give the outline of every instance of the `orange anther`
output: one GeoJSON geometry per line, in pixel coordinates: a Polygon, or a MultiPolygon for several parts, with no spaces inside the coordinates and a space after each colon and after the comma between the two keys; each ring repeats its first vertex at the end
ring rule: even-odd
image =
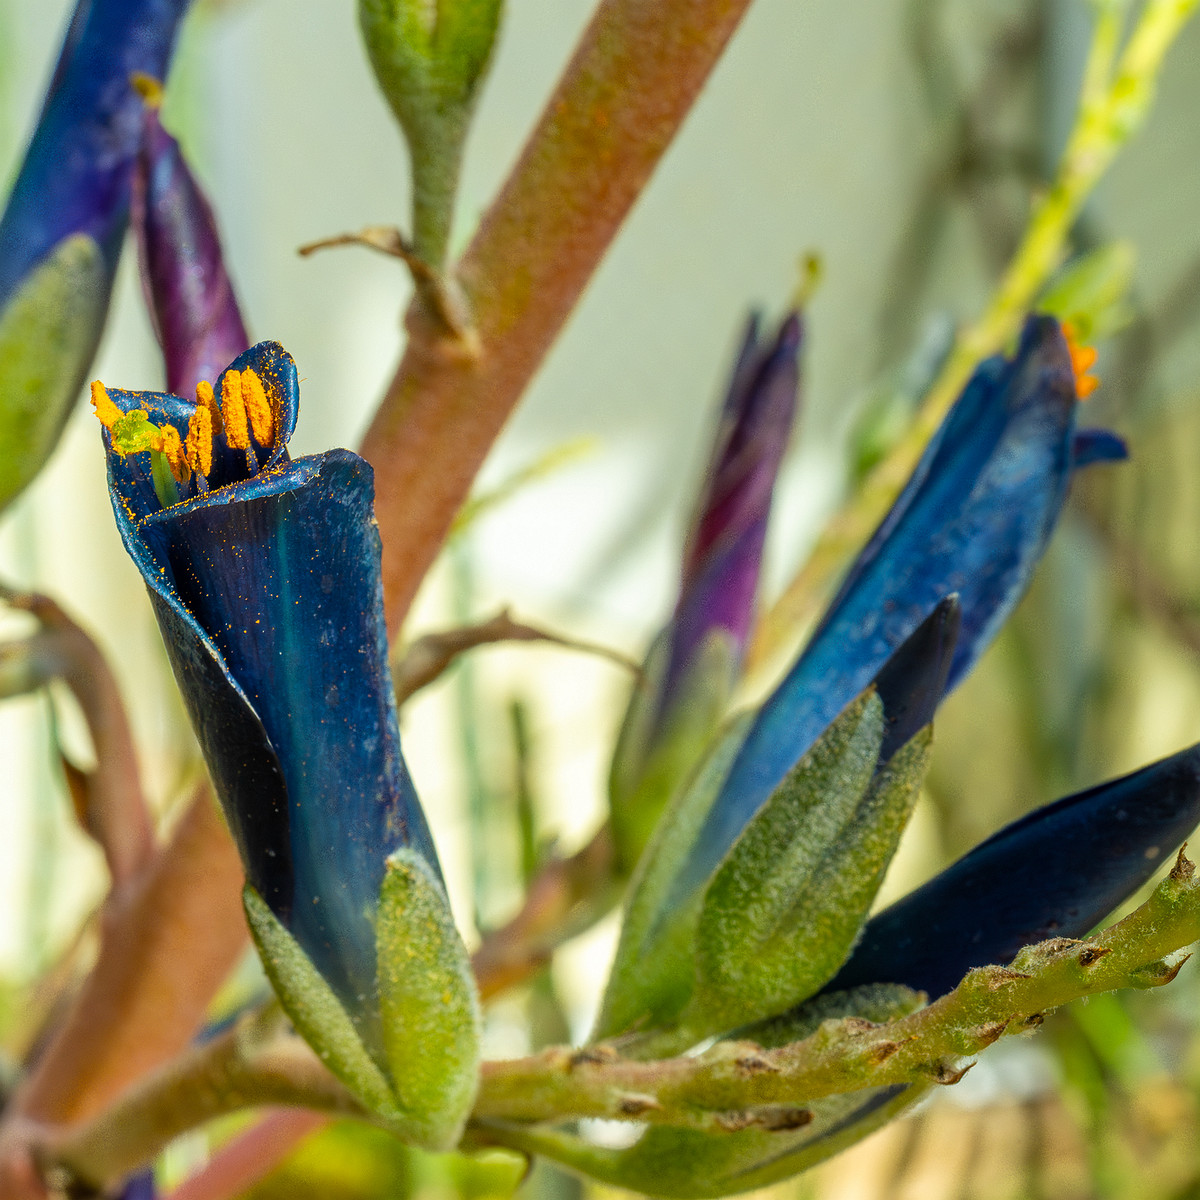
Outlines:
{"type": "Polygon", "coordinates": [[[226,443],[231,449],[250,449],[248,421],[242,390],[241,373],[235,369],[228,369],[223,376],[221,405],[224,424],[226,443]]]}
{"type": "Polygon", "coordinates": [[[205,380],[200,380],[196,386],[196,405],[209,411],[211,433],[215,436],[223,436],[224,429],[221,412],[216,402],[212,384],[205,380]]]}
{"type": "Polygon", "coordinates": [[[161,428],[161,444],[159,448],[166,459],[173,475],[177,482],[186,483],[190,477],[191,471],[186,458],[184,447],[177,429],[172,424],[163,424],[161,428]]]}
{"type": "Polygon", "coordinates": [[[274,436],[274,420],[271,405],[266,394],[261,378],[251,367],[241,372],[241,392],[255,440],[264,448],[271,448],[274,436]]]}
{"type": "Polygon", "coordinates": [[[185,448],[187,462],[193,471],[206,476],[212,472],[213,440],[211,410],[202,405],[197,407],[189,422],[185,448]]]}
{"type": "Polygon", "coordinates": [[[1076,393],[1079,400],[1083,400],[1090,396],[1100,384],[1099,379],[1088,373],[1097,361],[1097,352],[1094,347],[1082,345],[1078,342],[1076,333],[1070,322],[1062,322],[1062,330],[1067,342],[1074,378],[1076,393]]]}
{"type": "Polygon", "coordinates": [[[113,403],[104,386],[99,380],[91,382],[91,402],[98,418],[105,427],[111,430],[115,422],[125,414],[113,403]]]}

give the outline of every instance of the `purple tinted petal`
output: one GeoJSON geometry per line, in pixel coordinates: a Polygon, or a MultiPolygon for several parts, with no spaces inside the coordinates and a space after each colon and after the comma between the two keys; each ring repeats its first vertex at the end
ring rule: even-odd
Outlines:
{"type": "Polygon", "coordinates": [[[165,357],[167,392],[190,398],[199,380],[214,381],[227,363],[246,350],[249,343],[232,284],[224,264],[218,232],[212,210],[188,168],[177,142],[163,129],[156,109],[148,107],[145,114],[145,135],[134,178],[133,226],[138,240],[143,283],[149,309],[165,357]]]}
{"type": "Polygon", "coordinates": [[[775,482],[795,416],[799,375],[798,358],[803,330],[798,315],[792,312],[782,323],[774,342],[762,347],[757,342],[758,321],[752,317],[726,398],[705,485],[685,553],[669,664],[663,696],[663,708],[667,708],[700,647],[715,628],[728,632],[739,657],[752,625],[764,541],[775,482]]]}

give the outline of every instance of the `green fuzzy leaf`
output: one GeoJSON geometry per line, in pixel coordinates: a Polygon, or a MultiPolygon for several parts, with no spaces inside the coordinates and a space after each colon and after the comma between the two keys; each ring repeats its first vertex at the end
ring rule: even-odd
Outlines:
{"type": "Polygon", "coordinates": [[[594,1036],[597,1040],[674,1019],[691,993],[693,975],[693,943],[700,896],[696,896],[690,904],[672,905],[668,903],[676,879],[689,858],[698,835],[749,729],[753,714],[745,714],[734,721],[696,773],[691,783],[676,794],[659,824],[633,876],[617,951],[594,1036]]]}
{"type": "Polygon", "coordinates": [[[108,270],[96,241],[86,235],[76,234],[64,239],[21,285],[0,316],[0,510],[34,479],[56,446],[94,356],[104,324],[110,289],[108,270]]]}
{"type": "Polygon", "coordinates": [[[694,999],[682,1021],[693,1035],[719,1032],[788,1010],[809,996],[834,975],[856,940],[917,798],[927,764],[931,735],[928,727],[911,740],[882,770],[875,771],[883,727],[882,705],[872,690],[851,705],[787,777],[744,829],[708,886],[699,919],[696,944],[697,982],[694,999]]]}
{"type": "Polygon", "coordinates": [[[709,748],[732,693],[736,675],[736,658],[732,639],[723,629],[712,632],[703,642],[655,739],[659,702],[670,654],[671,627],[659,634],[647,655],[643,679],[635,688],[614,751],[609,787],[612,830],[620,868],[630,872],[644,852],[672,796],[687,781],[709,748]]]}
{"type": "Polygon", "coordinates": [[[378,984],[384,1043],[407,1138],[426,1149],[449,1149],[457,1143],[477,1091],[481,1028],[478,998],[468,956],[452,917],[445,894],[423,857],[403,848],[388,859],[377,919],[378,984]]]}
{"type": "Polygon", "coordinates": [[[350,1016],[287,929],[278,920],[253,887],[247,884],[242,895],[248,923],[266,973],[283,1007],[295,1027],[331,1071],[369,1110],[403,1129],[404,1120],[386,1076],[361,1042],[350,1016]]]}

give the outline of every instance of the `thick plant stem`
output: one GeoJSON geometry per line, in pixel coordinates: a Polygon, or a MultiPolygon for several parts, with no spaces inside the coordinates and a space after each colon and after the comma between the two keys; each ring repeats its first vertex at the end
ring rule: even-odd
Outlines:
{"type": "Polygon", "coordinates": [[[507,183],[491,207],[456,273],[474,318],[474,337],[468,342],[450,337],[417,299],[407,316],[409,346],[364,441],[361,449],[376,470],[376,509],[383,541],[383,570],[389,629],[396,632],[494,440],[563,325],[615,235],[691,107],[751,0],[603,0],[507,183]]]}
{"type": "Polygon", "coordinates": [[[81,1129],[49,1137],[37,1147],[37,1157],[66,1172],[74,1183],[102,1188],[152,1159],[170,1140],[214,1117],[258,1105],[297,1105],[335,1114],[363,1116],[361,1107],[329,1073],[304,1043],[289,1035],[280,1036],[281,1018],[274,1006],[208,1044],[186,1054],[124,1098],[101,1119],[81,1129]]]}
{"type": "Polygon", "coordinates": [[[764,1126],[777,1119],[781,1109],[800,1107],[827,1096],[882,1086],[956,1083],[965,1073],[964,1057],[978,1053],[1005,1034],[1023,1032],[1041,1022],[1043,1012],[1088,995],[1128,987],[1148,988],[1172,981],[1181,964],[1163,961],[1200,937],[1200,888],[1193,865],[1181,852],[1174,868],[1148,901],[1127,918],[1087,940],[1052,939],[1023,950],[1009,967],[993,966],[972,970],[955,990],[909,1016],[880,1026],[854,1018],[824,1022],[811,1037],[772,1050],[750,1041],[723,1041],[701,1055],[646,1061],[621,1058],[617,1044],[571,1052],[558,1047],[524,1060],[485,1063],[474,1115],[480,1121],[535,1122],[594,1117],[715,1130],[730,1128],[731,1118],[751,1125],[760,1109],[764,1126]]]}
{"type": "MultiPolygon", "coordinates": [[[[522,1145],[506,1135],[535,1122],[601,1117],[722,1133],[754,1127],[798,1128],[806,1118],[805,1106],[828,1096],[891,1085],[955,1084],[966,1072],[964,1057],[978,1053],[1004,1035],[1037,1026],[1046,1010],[1092,994],[1123,988],[1160,986],[1174,979],[1181,962],[1165,960],[1200,937],[1200,881],[1181,851],[1171,872],[1146,903],[1119,923],[1084,941],[1055,938],[1023,950],[1009,967],[991,966],[972,970],[954,991],[906,1017],[882,1025],[854,1018],[824,1021],[810,1037],[771,1049],[748,1040],[718,1042],[703,1054],[650,1061],[623,1058],[617,1045],[602,1044],[578,1050],[558,1046],[526,1059],[484,1064],[469,1137],[475,1142],[522,1145]]],[[[306,1046],[279,1030],[277,1013],[269,1009],[149,1078],[95,1120],[68,1132],[31,1133],[13,1149],[31,1148],[39,1162],[86,1184],[103,1184],[147,1161],[172,1137],[212,1117],[256,1105],[285,1104],[370,1119],[306,1046]]]]}
{"type": "Polygon", "coordinates": [[[248,938],[241,910],[242,869],[235,850],[206,786],[199,790],[172,837],[144,872],[103,915],[103,938],[98,960],[53,1038],[16,1095],[5,1116],[51,1123],[84,1121],[101,1111],[133,1082],[183,1050],[201,1025],[210,999],[246,948],[248,938]]]}

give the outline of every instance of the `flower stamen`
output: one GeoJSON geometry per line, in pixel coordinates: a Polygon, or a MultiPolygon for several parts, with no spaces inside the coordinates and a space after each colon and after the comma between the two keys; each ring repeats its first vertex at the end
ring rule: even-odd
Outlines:
{"type": "Polygon", "coordinates": [[[91,394],[91,403],[98,418],[105,427],[111,431],[116,423],[125,415],[113,402],[109,396],[105,387],[99,380],[93,380],[90,386],[91,394]]]}
{"type": "Polygon", "coordinates": [[[205,380],[200,380],[196,386],[196,406],[208,410],[210,421],[210,436],[224,436],[224,427],[221,411],[216,401],[212,384],[205,380]]]}
{"type": "Polygon", "coordinates": [[[268,399],[262,380],[253,368],[248,368],[240,373],[241,395],[255,440],[263,447],[269,449],[273,443],[275,422],[271,403],[268,399]]]}
{"type": "Polygon", "coordinates": [[[167,461],[173,478],[179,483],[186,483],[190,479],[191,469],[186,456],[183,443],[175,426],[170,424],[164,424],[161,428],[160,435],[161,445],[151,449],[158,449],[167,461]]]}
{"type": "Polygon", "coordinates": [[[230,368],[223,375],[221,405],[226,443],[231,449],[250,450],[249,429],[246,407],[243,397],[243,389],[241,371],[230,368]]]}
{"type": "Polygon", "coordinates": [[[1100,379],[1088,373],[1097,361],[1097,352],[1095,348],[1081,344],[1074,326],[1069,322],[1062,322],[1062,330],[1068,346],[1074,378],[1076,393],[1079,400],[1084,400],[1092,394],[1100,384],[1100,379]]]}
{"type": "MultiPolygon", "coordinates": [[[[212,410],[199,403],[189,422],[185,446],[187,462],[193,471],[204,476],[211,474],[213,457],[213,433],[212,410]]],[[[208,394],[212,395],[211,386],[208,394]]]]}

